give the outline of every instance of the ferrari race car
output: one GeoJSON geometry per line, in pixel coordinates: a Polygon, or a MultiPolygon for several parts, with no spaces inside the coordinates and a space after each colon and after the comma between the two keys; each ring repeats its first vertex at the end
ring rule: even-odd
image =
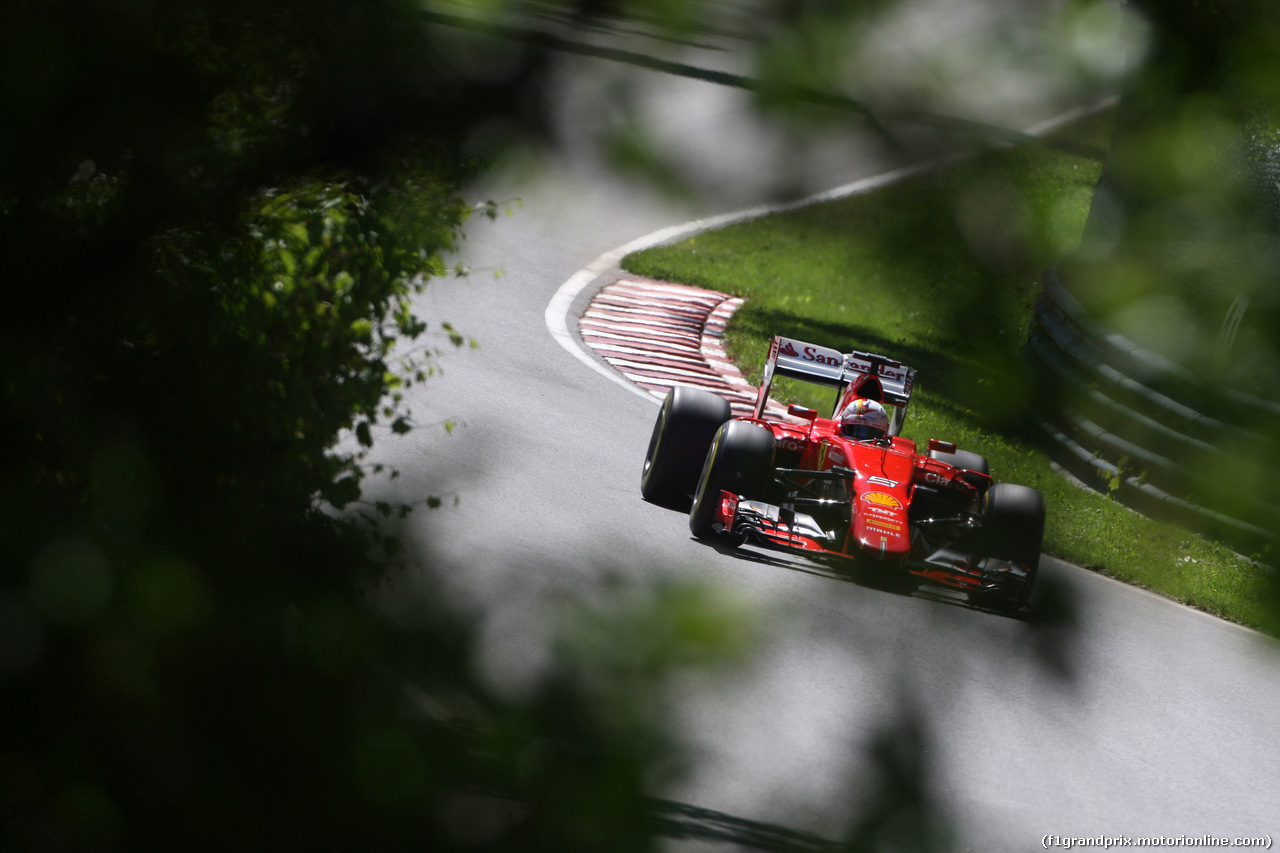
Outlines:
{"type": "Polygon", "coordinates": [[[656,422],[642,468],[641,493],[648,502],[688,511],[693,536],[734,547],[746,543],[795,552],[823,563],[883,570],[963,590],[972,602],[997,609],[1016,610],[1027,603],[1034,582],[1045,526],[1045,505],[1039,492],[1024,486],[993,482],[986,458],[945,441],[931,438],[922,454],[913,440],[900,436],[917,371],[883,355],[856,351],[847,353],[775,335],[772,342],[752,416],[734,417],[725,399],[697,388],[675,387],[668,393],[656,422]],[[833,416],[827,419],[808,407],[789,405],[786,418],[765,415],[775,374],[837,388],[833,416]]]}

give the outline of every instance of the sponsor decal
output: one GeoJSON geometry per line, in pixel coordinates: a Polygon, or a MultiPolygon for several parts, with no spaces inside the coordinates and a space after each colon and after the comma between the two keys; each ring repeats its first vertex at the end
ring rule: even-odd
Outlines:
{"type": "Polygon", "coordinates": [[[843,366],[843,356],[837,351],[788,339],[782,339],[779,354],[809,362],[835,367],[843,366]],[[797,350],[797,345],[803,348],[797,350]]]}
{"type": "Polygon", "coordinates": [[[806,443],[802,440],[795,439],[790,437],[780,436],[775,443],[777,447],[788,451],[800,453],[805,449],[806,443]]]}
{"type": "Polygon", "coordinates": [[[847,460],[840,449],[829,444],[822,444],[820,452],[818,466],[819,470],[826,469],[828,461],[832,465],[845,465],[847,460]]]}
{"type": "Polygon", "coordinates": [[[884,532],[901,533],[903,529],[901,525],[878,518],[868,518],[866,521],[868,528],[880,532],[884,532]]]}
{"type": "Polygon", "coordinates": [[[898,481],[889,480],[889,479],[877,476],[872,476],[867,479],[868,483],[887,488],[893,488],[898,485],[898,481]]]}
{"type": "Polygon", "coordinates": [[[829,366],[840,366],[842,362],[841,359],[821,353],[814,346],[804,346],[802,360],[825,364],[829,366]]]}
{"type": "Polygon", "coordinates": [[[779,355],[802,360],[831,367],[841,367],[844,363],[844,356],[838,351],[784,338],[780,342],[779,355]]]}
{"type": "Polygon", "coordinates": [[[872,506],[877,506],[899,510],[903,508],[900,501],[891,495],[880,492],[870,492],[862,495],[862,501],[872,506]]]}
{"type": "Polygon", "coordinates": [[[923,478],[925,483],[940,486],[946,486],[957,489],[963,489],[966,485],[963,480],[953,477],[949,475],[933,471],[926,471],[923,478]]]}
{"type": "Polygon", "coordinates": [[[900,513],[874,505],[869,505],[864,507],[864,511],[868,512],[875,515],[897,520],[896,519],[900,518],[900,513]]]}

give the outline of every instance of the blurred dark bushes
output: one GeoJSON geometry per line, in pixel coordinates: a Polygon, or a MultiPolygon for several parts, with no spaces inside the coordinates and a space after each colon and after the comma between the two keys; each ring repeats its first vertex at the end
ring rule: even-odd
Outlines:
{"type": "Polygon", "coordinates": [[[409,301],[443,266],[471,209],[457,193],[476,165],[458,152],[461,140],[477,120],[519,117],[536,59],[523,52],[481,81],[459,74],[409,3],[219,1],[175,4],[85,2],[7,3],[0,19],[0,233],[4,302],[0,318],[0,681],[5,722],[0,757],[0,848],[25,850],[449,848],[484,830],[484,820],[445,819],[461,796],[512,778],[501,761],[496,779],[479,778],[477,723],[509,717],[541,723],[469,689],[465,633],[444,614],[413,633],[390,628],[357,602],[356,584],[379,568],[370,558],[370,532],[317,511],[318,499],[339,507],[359,499],[363,450],[376,424],[401,433],[411,422],[398,394],[427,367],[393,358],[392,345],[426,330],[409,301]],[[484,712],[424,714],[406,695],[408,683],[445,684],[484,712]],[[346,429],[356,450],[333,449],[346,429]]]}

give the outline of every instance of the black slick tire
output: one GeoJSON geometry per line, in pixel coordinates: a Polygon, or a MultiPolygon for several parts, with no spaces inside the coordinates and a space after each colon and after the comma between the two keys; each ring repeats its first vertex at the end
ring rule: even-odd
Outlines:
{"type": "Polygon", "coordinates": [[[698,539],[711,539],[716,535],[714,524],[722,490],[747,498],[760,498],[765,494],[772,479],[774,448],[774,437],[771,429],[752,422],[731,420],[720,428],[706,457],[694,496],[690,516],[690,531],[698,539]]]}
{"type": "Polygon", "coordinates": [[[979,454],[959,449],[951,453],[940,451],[929,451],[929,457],[963,470],[975,471],[988,476],[984,478],[978,477],[971,478],[965,477],[966,481],[978,488],[980,493],[985,492],[990,485],[990,468],[988,460],[979,454]]]}
{"type": "Polygon", "coordinates": [[[1009,606],[1016,608],[1026,604],[1032,589],[1042,548],[1046,514],[1043,496],[1034,489],[1016,484],[998,483],[991,486],[986,495],[983,527],[984,555],[1027,566],[1028,572],[1026,582],[1010,593],[1009,606]]]}
{"type": "Polygon", "coordinates": [[[729,401],[709,392],[678,385],[669,391],[656,420],[644,461],[641,477],[641,494],[646,501],[670,508],[684,510],[689,507],[690,497],[696,487],[700,470],[718,429],[730,419],[732,413],[729,401]]]}

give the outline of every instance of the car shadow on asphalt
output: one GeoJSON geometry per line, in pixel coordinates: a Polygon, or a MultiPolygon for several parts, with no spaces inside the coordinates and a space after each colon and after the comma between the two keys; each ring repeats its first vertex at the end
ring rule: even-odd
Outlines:
{"type": "Polygon", "coordinates": [[[903,597],[913,597],[945,605],[1023,621],[1027,619],[1026,611],[1011,612],[1007,610],[984,605],[971,599],[966,593],[912,576],[886,572],[868,567],[837,568],[786,553],[745,545],[732,545],[720,542],[695,541],[728,557],[759,565],[782,569],[854,585],[867,589],[903,597]]]}
{"type": "Polygon", "coordinates": [[[1023,647],[1056,684],[1070,686],[1077,683],[1077,665],[1072,654],[1079,628],[1079,602],[1076,595],[1060,577],[1042,570],[1028,606],[1014,612],[973,601],[964,592],[912,577],[886,577],[883,571],[835,569],[792,554],[747,546],[733,546],[722,543],[698,542],[703,545],[733,559],[768,567],[787,570],[906,598],[915,598],[1023,625],[1025,630],[1023,647]]]}

